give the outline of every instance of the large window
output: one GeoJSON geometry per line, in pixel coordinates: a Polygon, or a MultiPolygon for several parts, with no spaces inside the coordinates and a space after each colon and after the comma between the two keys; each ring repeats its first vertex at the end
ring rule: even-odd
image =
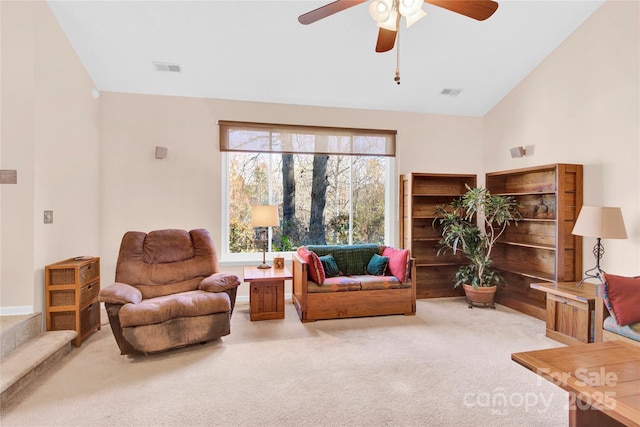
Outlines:
{"type": "Polygon", "coordinates": [[[253,123],[220,122],[221,150],[225,152],[223,168],[228,172],[225,189],[229,208],[225,215],[228,239],[225,249],[226,255],[260,251],[255,243],[256,231],[251,226],[251,212],[254,205],[278,205],[281,225],[270,230],[269,252],[290,251],[303,244],[330,244],[383,243],[389,240],[390,230],[394,176],[395,132],[257,124],[253,123]]]}

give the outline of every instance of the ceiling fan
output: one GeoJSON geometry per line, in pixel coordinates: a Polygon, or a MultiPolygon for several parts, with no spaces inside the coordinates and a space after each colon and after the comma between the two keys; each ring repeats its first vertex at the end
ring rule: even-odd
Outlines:
{"type": "MultiPolygon", "coordinates": [[[[431,4],[463,15],[480,21],[488,18],[498,9],[498,3],[490,0],[371,0],[369,11],[372,17],[378,22],[379,30],[376,46],[376,52],[385,52],[393,49],[397,35],[401,17],[405,17],[408,27],[426,15],[422,8],[423,3],[431,4]]],[[[326,5],[301,15],[298,19],[301,24],[307,25],[367,1],[368,0],[337,0],[326,5]]]]}

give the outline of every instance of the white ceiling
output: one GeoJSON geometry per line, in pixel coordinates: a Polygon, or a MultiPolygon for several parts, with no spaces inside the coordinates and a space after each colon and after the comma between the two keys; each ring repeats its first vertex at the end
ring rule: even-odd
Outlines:
{"type": "Polygon", "coordinates": [[[407,30],[401,30],[400,55],[401,86],[395,85],[396,49],[386,53],[374,53],[377,29],[365,3],[306,26],[298,23],[297,16],[331,1],[239,1],[48,1],[49,5],[99,91],[187,96],[306,105],[474,116],[483,116],[510,91],[602,4],[603,0],[503,0],[495,14],[487,20],[480,22],[425,3],[428,16],[407,30]],[[176,63],[183,67],[180,73],[156,72],[152,61],[176,63]],[[463,89],[456,97],[439,94],[444,88],[463,89]]]}

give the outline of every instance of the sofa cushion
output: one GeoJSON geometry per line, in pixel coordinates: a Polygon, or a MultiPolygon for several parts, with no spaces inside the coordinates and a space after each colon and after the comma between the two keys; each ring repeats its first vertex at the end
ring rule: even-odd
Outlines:
{"type": "Polygon", "coordinates": [[[324,269],[318,255],[314,252],[310,250],[303,246],[300,246],[297,251],[298,255],[308,264],[308,270],[309,278],[317,284],[322,285],[325,280],[325,274],[324,269]]]}
{"type": "Polygon", "coordinates": [[[640,277],[626,277],[609,274],[605,274],[606,283],[605,287],[616,322],[621,326],[625,326],[636,322],[640,322],[640,277]]]}
{"type": "Polygon", "coordinates": [[[322,264],[325,274],[325,279],[341,275],[341,273],[337,265],[335,258],[330,254],[321,256],[319,258],[322,264]]]}
{"type": "Polygon", "coordinates": [[[409,251],[406,249],[398,249],[390,247],[385,247],[382,255],[389,258],[389,263],[388,267],[389,273],[398,278],[401,282],[405,281],[409,274],[408,272],[409,268],[409,251]]]}
{"type": "Polygon", "coordinates": [[[316,282],[309,281],[307,285],[307,292],[310,293],[338,292],[351,291],[357,291],[361,290],[361,282],[356,277],[346,276],[338,276],[325,279],[324,283],[321,287],[316,282]]]}
{"type": "MultiPolygon", "coordinates": [[[[608,286],[606,282],[606,279],[604,279],[603,288],[602,286],[603,297],[603,301],[608,312],[610,317],[617,323],[617,320],[615,316],[615,312],[614,312],[610,302],[608,290],[608,286]]],[[[604,278],[604,273],[603,276],[604,278]]]]}
{"type": "Polygon", "coordinates": [[[412,285],[401,282],[394,276],[380,276],[364,275],[362,276],[350,276],[354,279],[358,279],[360,281],[362,290],[371,290],[394,289],[398,289],[410,287],[412,285]]]}
{"type": "Polygon", "coordinates": [[[214,293],[198,290],[147,299],[142,300],[139,304],[124,304],[118,313],[122,328],[128,327],[161,323],[174,318],[199,316],[231,311],[231,304],[229,296],[226,292],[214,293]]]}
{"type": "Polygon", "coordinates": [[[366,268],[373,254],[379,254],[379,246],[376,244],[359,244],[357,245],[308,245],[307,249],[316,253],[320,256],[332,254],[335,259],[339,269],[345,276],[366,274],[366,268]]]}
{"type": "Polygon", "coordinates": [[[640,342],[640,322],[636,322],[625,326],[621,326],[616,323],[612,317],[607,317],[603,323],[603,329],[621,336],[640,342]]]}
{"type": "Polygon", "coordinates": [[[367,273],[373,275],[380,276],[384,276],[386,272],[390,258],[376,254],[374,254],[369,262],[367,266],[367,273]]]}

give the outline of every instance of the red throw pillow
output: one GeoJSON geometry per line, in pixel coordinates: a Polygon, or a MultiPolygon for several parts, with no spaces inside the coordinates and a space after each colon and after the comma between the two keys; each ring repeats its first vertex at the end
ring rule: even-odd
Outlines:
{"type": "Polygon", "coordinates": [[[297,252],[300,257],[308,264],[308,272],[311,279],[313,281],[319,285],[323,284],[325,280],[325,272],[321,262],[318,256],[315,252],[309,251],[306,247],[300,246],[297,252]]]}
{"type": "Polygon", "coordinates": [[[610,274],[606,274],[606,278],[610,303],[615,314],[615,318],[620,326],[624,326],[636,322],[640,322],[640,277],[628,277],[618,276],[610,274]]]}
{"type": "Polygon", "coordinates": [[[409,251],[406,249],[398,249],[390,247],[385,247],[382,255],[389,258],[388,271],[399,280],[403,282],[406,280],[408,267],[408,259],[409,251]]]}

